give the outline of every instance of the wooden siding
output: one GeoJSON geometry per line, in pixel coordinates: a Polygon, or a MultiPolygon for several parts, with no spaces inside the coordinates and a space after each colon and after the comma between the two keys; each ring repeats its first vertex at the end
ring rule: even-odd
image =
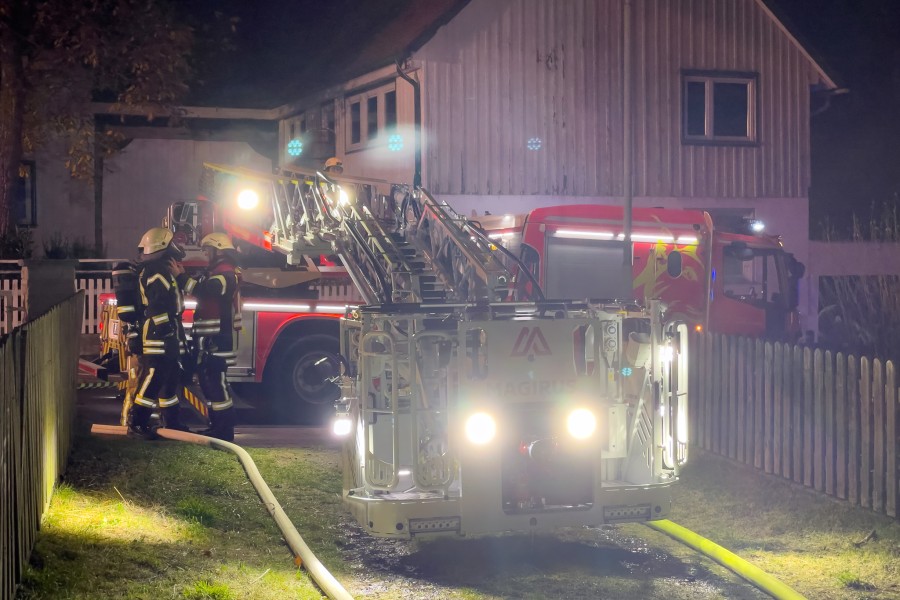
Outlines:
{"type": "MultiPolygon", "coordinates": [[[[426,186],[438,194],[622,196],[623,192],[622,121],[622,0],[475,0],[413,56],[424,68],[423,103],[426,137],[426,186]],[[530,138],[541,139],[540,151],[526,148],[530,138]]],[[[805,197],[809,182],[809,85],[819,80],[818,70],[755,0],[634,0],[633,26],[635,147],[634,195],[641,196],[696,198],[805,197]],[[684,145],[681,140],[681,69],[736,70],[758,72],[758,146],[684,145]]]]}

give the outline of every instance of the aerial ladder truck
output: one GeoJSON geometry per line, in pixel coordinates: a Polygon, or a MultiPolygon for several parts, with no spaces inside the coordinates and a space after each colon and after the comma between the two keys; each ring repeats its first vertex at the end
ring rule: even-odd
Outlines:
{"type": "Polygon", "coordinates": [[[288,264],[302,264],[306,255],[337,254],[366,303],[347,307],[341,323],[341,398],[336,404],[335,433],[343,436],[343,499],[362,528],[377,536],[408,538],[423,534],[469,535],[501,531],[529,531],[666,518],[671,506],[671,489],[687,456],[687,325],[663,320],[666,308],[656,300],[643,308],[632,300],[543,298],[535,279],[530,301],[517,301],[512,283],[517,261],[481,229],[421,188],[330,176],[314,171],[282,171],[275,175],[209,164],[205,178],[207,193],[225,213],[228,232],[285,255],[288,264]],[[252,214],[242,219],[238,198],[252,214]]]}

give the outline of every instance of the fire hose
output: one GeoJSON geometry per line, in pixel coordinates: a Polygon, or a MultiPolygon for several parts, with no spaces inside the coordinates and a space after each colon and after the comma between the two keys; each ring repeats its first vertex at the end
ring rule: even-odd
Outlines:
{"type": "Polygon", "coordinates": [[[669,520],[663,519],[644,523],[650,528],[665,534],[710,558],[740,576],[777,600],[805,600],[805,597],[771,575],[721,546],[669,520]]]}
{"type": "MultiPolygon", "coordinates": [[[[316,557],[294,526],[262,477],[250,455],[241,447],[235,444],[213,438],[191,433],[162,428],[157,430],[158,434],[164,438],[208,446],[215,449],[229,451],[236,455],[266,508],[275,521],[294,556],[298,558],[318,587],[332,600],[349,600],[353,598],[316,557]]],[[[91,433],[124,435],[127,428],[120,426],[94,424],[91,433]]]]}

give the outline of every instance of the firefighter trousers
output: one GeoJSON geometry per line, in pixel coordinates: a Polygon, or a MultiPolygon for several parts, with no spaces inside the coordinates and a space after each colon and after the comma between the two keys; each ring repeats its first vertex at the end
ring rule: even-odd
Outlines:
{"type": "Polygon", "coordinates": [[[177,355],[162,354],[164,355],[144,355],[139,358],[139,380],[132,406],[130,424],[138,427],[147,426],[154,408],[159,407],[163,425],[170,428],[183,429],[180,417],[178,390],[181,384],[181,369],[177,355]]]}
{"type": "Polygon", "coordinates": [[[210,408],[209,412],[211,427],[207,434],[230,442],[233,438],[234,416],[234,410],[231,390],[226,380],[227,362],[225,358],[214,356],[211,352],[202,351],[198,367],[198,377],[203,395],[210,408]]]}

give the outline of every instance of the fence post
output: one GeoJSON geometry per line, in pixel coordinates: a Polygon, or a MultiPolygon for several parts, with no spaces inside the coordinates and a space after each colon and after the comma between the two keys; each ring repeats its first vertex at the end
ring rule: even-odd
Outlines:
{"type": "Polygon", "coordinates": [[[723,447],[723,451],[727,450],[727,457],[735,459],[737,455],[737,431],[741,425],[737,418],[737,395],[736,391],[737,377],[736,373],[737,369],[736,357],[737,353],[737,338],[728,335],[725,339],[726,343],[725,348],[728,351],[724,358],[727,360],[726,377],[725,385],[728,408],[727,436],[728,434],[727,446],[723,447]]]}
{"type": "Polygon", "coordinates": [[[862,381],[859,370],[856,356],[849,355],[847,359],[847,374],[848,446],[848,500],[854,504],[860,504],[860,422],[862,381]]]}
{"type": "Polygon", "coordinates": [[[886,407],[885,423],[886,427],[886,448],[887,452],[886,475],[886,504],[885,509],[888,516],[898,517],[898,483],[897,460],[898,453],[897,406],[897,388],[896,375],[893,361],[888,361],[886,365],[885,399],[886,407]]]}
{"type": "Polygon", "coordinates": [[[803,412],[804,431],[803,438],[804,450],[803,454],[804,470],[804,485],[811,488],[814,482],[813,478],[814,418],[813,406],[814,402],[813,351],[807,346],[803,351],[803,369],[804,379],[803,412]]]}
{"type": "Polygon", "coordinates": [[[848,467],[847,442],[849,426],[849,420],[847,406],[847,378],[845,356],[839,352],[836,356],[835,381],[835,417],[836,455],[835,459],[836,473],[835,479],[836,487],[835,493],[837,497],[843,499],[847,499],[847,473],[848,467]]]}
{"type": "Polygon", "coordinates": [[[761,339],[755,340],[754,389],[754,466],[758,469],[764,469],[764,428],[763,428],[765,388],[764,387],[764,372],[766,368],[765,353],[765,344],[761,339]]]}
{"type": "Polygon", "coordinates": [[[796,345],[793,350],[792,364],[794,373],[793,382],[792,407],[793,468],[793,481],[802,484],[803,480],[803,403],[804,363],[803,359],[804,349],[796,345]]]}
{"type": "Polygon", "coordinates": [[[871,431],[872,427],[871,418],[871,380],[870,361],[866,356],[860,359],[860,428],[861,432],[860,439],[860,502],[862,506],[868,508],[872,508],[871,493],[871,460],[872,448],[871,431]]]}
{"type": "Polygon", "coordinates": [[[883,373],[883,362],[876,358],[873,362],[873,445],[873,475],[872,508],[877,512],[884,512],[885,500],[885,438],[884,434],[885,424],[885,412],[884,408],[885,388],[883,373]]]}
{"type": "Polygon", "coordinates": [[[737,434],[737,460],[741,462],[747,462],[746,445],[746,425],[747,385],[746,387],[748,366],[747,338],[741,337],[737,341],[737,417],[738,421],[737,434]]]}
{"type": "Polygon", "coordinates": [[[792,423],[792,384],[794,374],[792,370],[792,364],[793,346],[790,344],[784,344],[782,361],[783,375],[783,379],[781,383],[783,408],[782,409],[782,459],[781,472],[783,477],[790,479],[792,463],[791,459],[792,441],[791,443],[792,423]]]}
{"type": "Polygon", "coordinates": [[[784,345],[780,342],[775,342],[774,348],[773,399],[772,432],[772,442],[773,454],[772,459],[773,463],[772,468],[772,472],[776,474],[782,474],[782,455],[783,451],[782,442],[782,426],[783,402],[784,398],[783,391],[784,371],[783,367],[784,345]]]}
{"type": "Polygon", "coordinates": [[[833,357],[832,351],[826,351],[824,357],[825,362],[824,383],[825,390],[824,417],[824,457],[825,479],[824,484],[825,492],[830,495],[835,496],[835,472],[834,463],[835,459],[834,418],[834,405],[835,387],[833,357]]]}

